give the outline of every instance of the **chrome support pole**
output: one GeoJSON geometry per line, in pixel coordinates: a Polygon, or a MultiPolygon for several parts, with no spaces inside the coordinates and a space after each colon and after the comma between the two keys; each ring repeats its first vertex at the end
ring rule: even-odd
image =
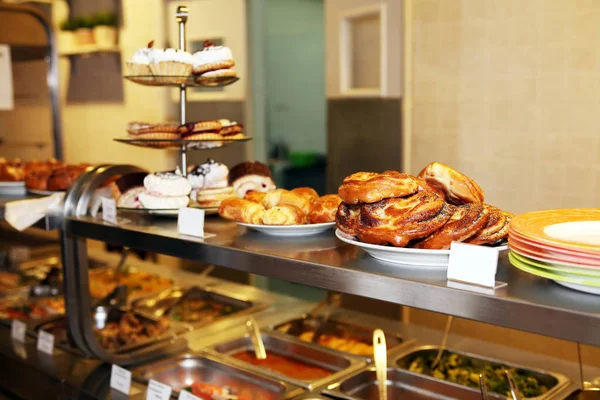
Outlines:
{"type": "MultiPolygon", "coordinates": [[[[176,13],[176,18],[179,28],[179,50],[186,51],[186,38],[185,25],[187,21],[189,13],[187,6],[178,6],[176,13]]],[[[180,84],[180,122],[182,125],[186,123],[186,84],[180,84]]],[[[181,146],[181,171],[184,177],[187,175],[187,148],[185,144],[181,146]]]]}

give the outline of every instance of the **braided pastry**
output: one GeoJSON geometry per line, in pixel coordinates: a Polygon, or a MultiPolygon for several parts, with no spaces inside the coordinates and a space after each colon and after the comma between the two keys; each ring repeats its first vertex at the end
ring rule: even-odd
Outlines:
{"type": "Polygon", "coordinates": [[[414,245],[415,248],[430,249],[449,249],[452,242],[455,241],[462,242],[469,238],[485,227],[489,219],[490,211],[481,204],[465,204],[454,208],[452,215],[445,225],[424,240],[414,245]]]}
{"type": "Polygon", "coordinates": [[[503,211],[496,207],[486,204],[482,206],[489,210],[490,214],[488,221],[485,227],[464,242],[477,245],[488,244],[492,244],[500,241],[504,239],[508,236],[508,230],[509,224],[512,214],[503,211]]]}
{"type": "Polygon", "coordinates": [[[338,190],[339,195],[343,201],[349,204],[368,203],[375,203],[388,198],[401,197],[408,196],[417,192],[419,185],[417,180],[408,174],[395,171],[387,171],[383,173],[359,172],[351,175],[345,178],[338,190]]]}
{"type": "Polygon", "coordinates": [[[465,175],[458,171],[444,164],[437,162],[433,162],[428,165],[419,173],[418,177],[423,179],[430,185],[439,189],[444,192],[447,201],[453,204],[458,205],[469,203],[483,203],[484,197],[483,191],[475,182],[465,175]]]}
{"type": "Polygon", "coordinates": [[[336,224],[339,229],[343,232],[350,235],[355,235],[356,226],[358,222],[358,218],[360,214],[360,205],[349,204],[342,202],[338,207],[335,217],[336,224]]]}
{"type": "Polygon", "coordinates": [[[404,198],[394,198],[386,199],[376,203],[362,205],[355,231],[357,238],[366,243],[382,245],[390,244],[397,247],[405,247],[410,241],[426,237],[441,228],[451,216],[451,207],[439,196],[425,192],[419,192],[414,195],[404,198]]]}

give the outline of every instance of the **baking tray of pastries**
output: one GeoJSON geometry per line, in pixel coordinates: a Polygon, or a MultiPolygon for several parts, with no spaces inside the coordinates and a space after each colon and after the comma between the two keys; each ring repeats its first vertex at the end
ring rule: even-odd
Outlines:
{"type": "Polygon", "coordinates": [[[477,183],[462,173],[442,163],[434,162],[426,166],[417,177],[395,171],[386,171],[382,173],[358,172],[345,178],[338,191],[342,201],[336,213],[337,237],[341,240],[359,247],[375,258],[384,261],[406,265],[439,269],[447,268],[451,242],[457,242],[494,247],[505,251],[511,214],[484,202],[484,193],[477,183]]]}

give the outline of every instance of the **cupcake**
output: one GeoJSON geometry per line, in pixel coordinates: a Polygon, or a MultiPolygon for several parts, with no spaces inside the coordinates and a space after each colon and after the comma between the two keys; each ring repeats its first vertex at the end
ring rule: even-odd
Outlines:
{"type": "Polygon", "coordinates": [[[210,71],[229,69],[235,65],[231,51],[228,47],[215,45],[209,41],[205,41],[203,49],[193,54],[193,71],[194,75],[200,75],[210,71]]]}
{"type": "Polygon", "coordinates": [[[149,54],[149,67],[156,80],[161,83],[171,83],[182,84],[186,82],[189,75],[191,74],[193,61],[192,55],[186,51],[174,49],[153,49],[149,54]]]}
{"type": "Polygon", "coordinates": [[[143,78],[130,78],[134,81],[139,81],[142,83],[151,83],[154,81],[151,77],[152,73],[150,69],[150,59],[149,55],[152,50],[153,42],[152,40],[146,48],[137,49],[130,61],[126,61],[126,67],[127,75],[134,77],[145,77],[143,78]]]}

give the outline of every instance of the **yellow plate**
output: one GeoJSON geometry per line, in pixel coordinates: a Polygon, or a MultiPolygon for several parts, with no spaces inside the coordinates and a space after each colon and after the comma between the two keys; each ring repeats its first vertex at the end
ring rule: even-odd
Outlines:
{"type": "Polygon", "coordinates": [[[511,228],[520,234],[539,242],[548,243],[574,249],[585,249],[600,252],[600,209],[557,209],[531,212],[519,215],[512,219],[511,224],[511,228]]]}

